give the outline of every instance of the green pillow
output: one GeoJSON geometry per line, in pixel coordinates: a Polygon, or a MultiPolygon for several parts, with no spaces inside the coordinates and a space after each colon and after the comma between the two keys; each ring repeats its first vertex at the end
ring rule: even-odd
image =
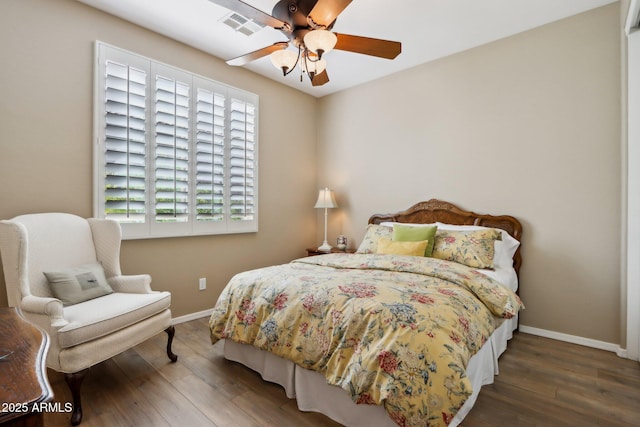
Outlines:
{"type": "Polygon", "coordinates": [[[426,240],[428,241],[424,256],[430,257],[433,250],[435,240],[435,236],[437,229],[437,225],[424,225],[416,226],[393,223],[393,241],[422,241],[426,240]]]}
{"type": "Polygon", "coordinates": [[[44,272],[54,296],[63,302],[64,307],[112,293],[113,291],[106,278],[102,266],[98,263],[94,263],[52,272],[44,272]]]}

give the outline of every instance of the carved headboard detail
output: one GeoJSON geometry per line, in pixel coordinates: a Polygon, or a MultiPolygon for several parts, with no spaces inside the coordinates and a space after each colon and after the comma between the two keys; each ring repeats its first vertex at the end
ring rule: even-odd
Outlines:
{"type": "MultiPolygon", "coordinates": [[[[466,211],[448,202],[436,199],[432,199],[427,201],[417,203],[406,210],[397,213],[387,214],[375,214],[370,217],[368,223],[371,224],[379,224],[383,222],[422,223],[426,224],[429,223],[439,222],[458,225],[475,225],[501,229],[506,231],[519,241],[521,241],[522,231],[522,225],[515,217],[507,215],[498,215],[478,214],[470,211],[466,211]]],[[[519,271],[522,261],[519,247],[514,256],[514,268],[519,276],[519,271]]]]}

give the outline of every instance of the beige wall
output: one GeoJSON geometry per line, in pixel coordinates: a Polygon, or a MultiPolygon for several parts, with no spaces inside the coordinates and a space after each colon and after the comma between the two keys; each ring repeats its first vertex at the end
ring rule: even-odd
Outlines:
{"type": "MultiPolygon", "coordinates": [[[[342,232],[357,246],[370,213],[399,211],[420,200],[439,197],[478,212],[516,215],[524,224],[522,281],[521,294],[527,305],[521,324],[615,343],[620,342],[620,71],[619,5],[614,4],[317,100],[247,71],[230,67],[213,57],[70,0],[23,0],[2,3],[0,17],[0,130],[0,219],[36,211],[67,211],[83,216],[92,216],[92,64],[94,39],[260,94],[260,231],[256,234],[128,241],[123,243],[122,261],[124,273],[152,273],[155,288],[172,291],[174,316],[210,309],[229,276],[241,270],[287,261],[322,239],[322,217],[312,208],[318,186],[334,187],[341,208],[330,211],[330,242],[342,232]],[[197,292],[198,277],[208,277],[209,290],[197,292]],[[287,111],[298,111],[295,122],[281,112],[283,104],[287,111]],[[302,137],[317,132],[318,140],[302,137]]],[[[3,281],[0,277],[0,306],[7,305],[3,281]]]]}
{"type": "Polygon", "coordinates": [[[332,219],[332,235],[342,232],[353,241],[361,239],[368,216],[378,212],[395,212],[423,199],[440,198],[481,213],[510,214],[519,218],[524,226],[521,295],[527,307],[521,318],[524,325],[615,343],[620,343],[620,222],[621,212],[620,11],[617,3],[405,71],[377,81],[320,99],[319,133],[319,183],[336,189],[342,208],[332,219]]]}
{"type": "MultiPolygon", "coordinates": [[[[127,241],[122,244],[122,265],[124,273],[151,273],[155,289],[173,292],[173,315],[178,316],[212,308],[220,291],[232,275],[243,270],[287,261],[304,254],[304,248],[315,243],[316,213],[313,208],[316,191],[316,147],[315,134],[317,105],[316,99],[242,69],[228,67],[221,60],[71,0],[25,0],[1,2],[0,11],[0,219],[7,219],[19,214],[44,211],[66,211],[86,217],[92,216],[92,138],[93,42],[99,40],[258,94],[260,98],[259,150],[260,162],[260,202],[259,233],[252,234],[127,241]],[[208,278],[208,289],[201,292],[197,290],[198,277],[208,278]],[[281,112],[283,107],[297,113],[296,120],[281,112]]],[[[0,307],[7,304],[4,279],[0,277],[0,307]]]]}

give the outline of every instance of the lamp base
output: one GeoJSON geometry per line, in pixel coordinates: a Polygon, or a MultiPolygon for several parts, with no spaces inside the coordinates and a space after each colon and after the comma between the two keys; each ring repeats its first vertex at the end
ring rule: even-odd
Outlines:
{"type": "Polygon", "coordinates": [[[318,251],[323,252],[329,252],[332,250],[332,246],[325,240],[321,246],[317,248],[318,251]]]}

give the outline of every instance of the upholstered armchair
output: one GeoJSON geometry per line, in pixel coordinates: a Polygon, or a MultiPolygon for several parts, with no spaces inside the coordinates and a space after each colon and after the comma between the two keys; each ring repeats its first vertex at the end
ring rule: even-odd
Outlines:
{"type": "Polygon", "coordinates": [[[147,274],[122,276],[120,266],[121,230],[119,224],[113,220],[87,219],[64,213],[43,213],[18,216],[10,220],[0,221],[0,251],[6,284],[9,305],[19,308],[24,317],[44,329],[50,335],[50,346],[47,358],[47,366],[64,374],[72,394],[74,407],[71,420],[71,425],[78,425],[82,419],[80,386],[89,368],[138,344],[163,331],[168,334],[167,354],[172,363],[178,359],[171,349],[174,331],[171,321],[171,294],[167,292],[155,292],[150,289],[151,278],[147,274]]]}

